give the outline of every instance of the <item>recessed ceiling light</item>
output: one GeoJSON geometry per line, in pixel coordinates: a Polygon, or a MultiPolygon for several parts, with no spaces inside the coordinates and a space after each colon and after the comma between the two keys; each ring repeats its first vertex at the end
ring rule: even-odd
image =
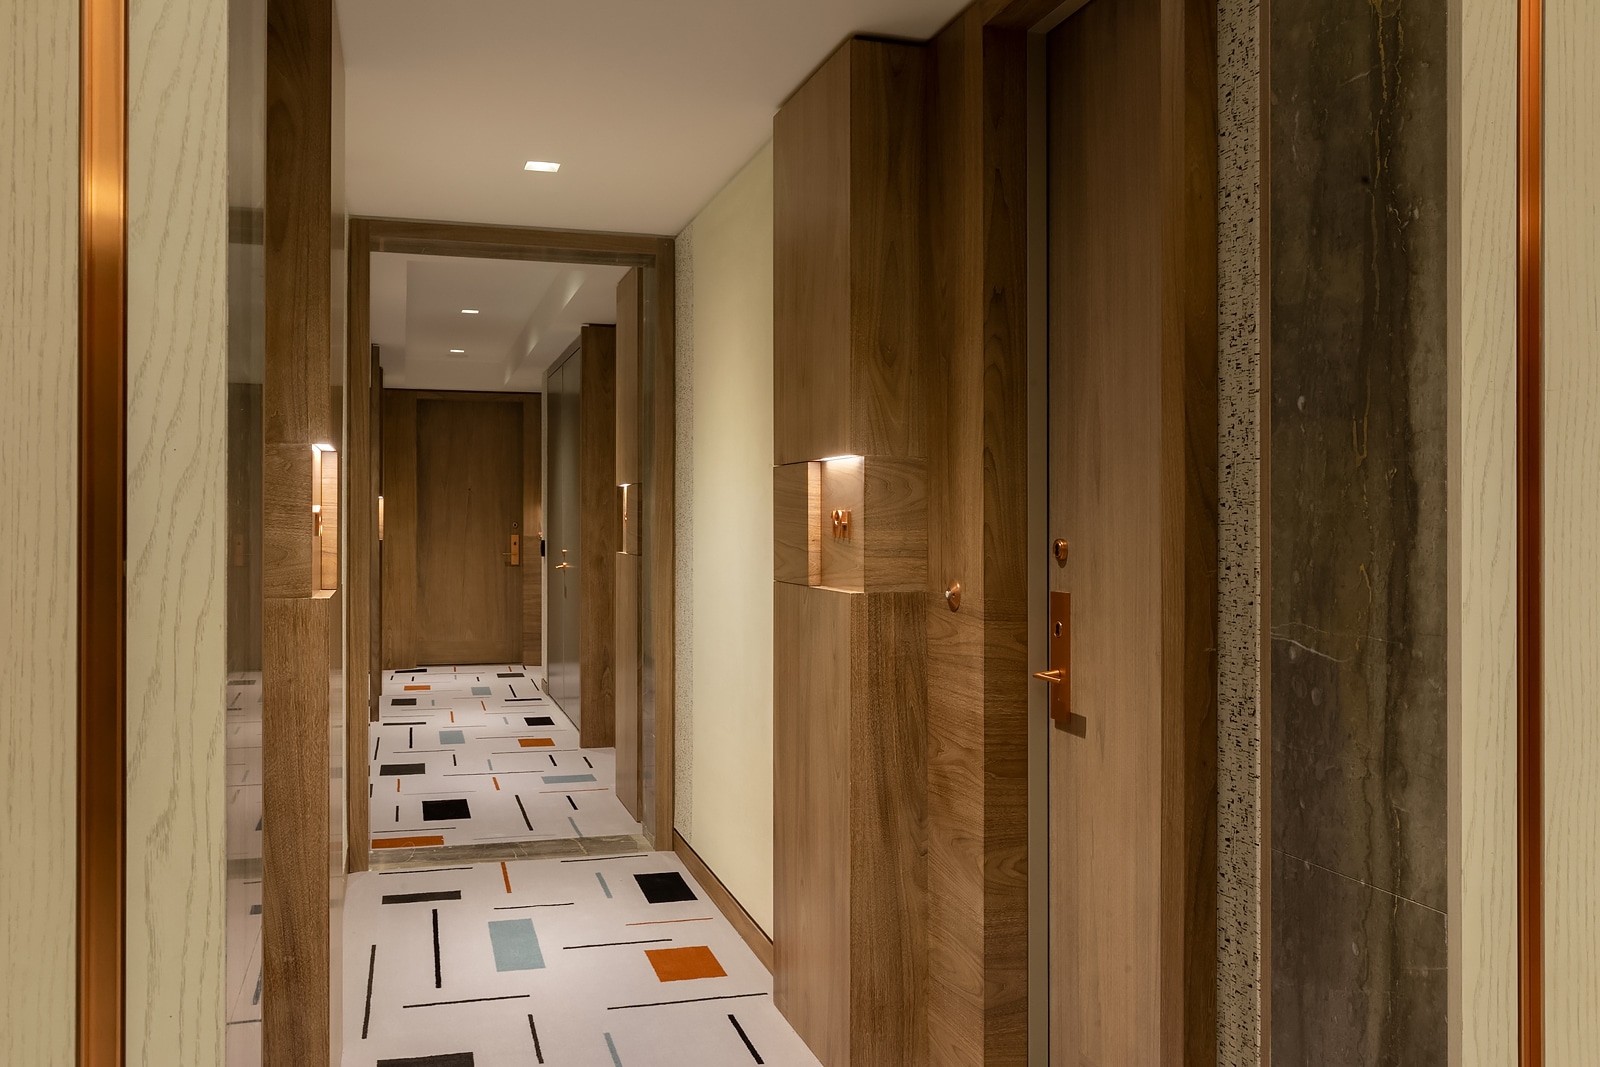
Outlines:
{"type": "Polygon", "coordinates": [[[561,164],[556,162],[534,161],[529,160],[525,165],[525,170],[541,172],[554,173],[559,171],[561,164]]]}
{"type": "Polygon", "coordinates": [[[465,350],[459,349],[452,349],[448,351],[452,354],[465,354],[465,350]]]}
{"type": "Polygon", "coordinates": [[[476,309],[462,309],[461,313],[464,314],[475,315],[481,313],[476,309]]]}

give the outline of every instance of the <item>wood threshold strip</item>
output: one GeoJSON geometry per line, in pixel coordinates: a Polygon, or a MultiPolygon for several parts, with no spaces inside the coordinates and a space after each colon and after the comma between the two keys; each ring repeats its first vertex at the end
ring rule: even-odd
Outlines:
{"type": "Polygon", "coordinates": [[[710,897],[712,901],[738,932],[769,973],[773,972],[775,963],[774,943],[679,833],[675,829],[672,835],[673,849],[690,873],[710,897]]]}
{"type": "Polygon", "coordinates": [[[79,402],[77,709],[77,1063],[82,1067],[113,1067],[123,1062],[124,1029],[125,779],[125,729],[126,379],[127,175],[126,0],[82,0],[80,30],[79,402]]]}
{"type": "Polygon", "coordinates": [[[1543,168],[1543,0],[1520,0],[1518,37],[1517,286],[1517,398],[1516,458],[1517,482],[1517,840],[1519,1067],[1544,1067],[1543,778],[1543,599],[1542,594],[1543,490],[1543,168]]]}

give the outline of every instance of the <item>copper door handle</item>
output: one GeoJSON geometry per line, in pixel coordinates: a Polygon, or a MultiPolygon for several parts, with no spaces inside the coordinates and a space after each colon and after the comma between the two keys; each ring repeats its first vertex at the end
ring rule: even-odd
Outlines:
{"type": "Polygon", "coordinates": [[[554,568],[556,570],[561,570],[566,569],[571,565],[564,562],[556,565],[554,568]]]}
{"type": "Polygon", "coordinates": [[[1057,669],[1033,673],[1033,677],[1054,684],[1063,684],[1066,680],[1064,670],[1057,669]]]}

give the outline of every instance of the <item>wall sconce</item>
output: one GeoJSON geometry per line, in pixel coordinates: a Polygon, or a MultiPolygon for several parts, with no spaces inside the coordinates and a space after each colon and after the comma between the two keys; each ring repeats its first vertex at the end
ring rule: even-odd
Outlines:
{"type": "Polygon", "coordinates": [[[833,534],[836,539],[848,539],[850,534],[851,518],[851,511],[847,509],[833,509],[832,514],[833,534]]]}

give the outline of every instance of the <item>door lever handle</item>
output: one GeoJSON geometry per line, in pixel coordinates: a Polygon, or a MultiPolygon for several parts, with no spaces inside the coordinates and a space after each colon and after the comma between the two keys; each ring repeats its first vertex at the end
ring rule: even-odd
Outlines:
{"type": "Polygon", "coordinates": [[[555,565],[554,569],[556,570],[569,569],[570,564],[564,562],[559,564],[555,565]]]}
{"type": "Polygon", "coordinates": [[[1058,669],[1038,672],[1033,673],[1033,678],[1044,680],[1052,684],[1063,684],[1066,680],[1064,670],[1058,669]]]}

